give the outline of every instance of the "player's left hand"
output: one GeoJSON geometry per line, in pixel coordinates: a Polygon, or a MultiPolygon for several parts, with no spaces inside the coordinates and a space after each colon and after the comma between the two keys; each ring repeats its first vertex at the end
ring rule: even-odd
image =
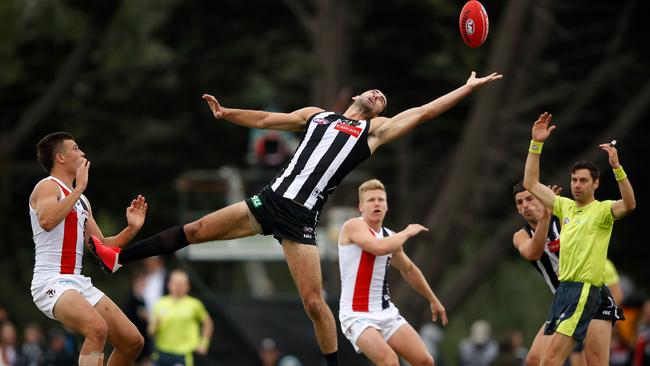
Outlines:
{"type": "Polygon", "coordinates": [[[145,199],[142,195],[138,195],[137,198],[133,199],[130,206],[126,210],[126,215],[128,226],[133,228],[140,229],[144,223],[148,206],[145,199]]]}
{"type": "Polygon", "coordinates": [[[440,302],[436,301],[437,302],[433,302],[430,304],[432,315],[432,319],[435,323],[437,321],[438,317],[440,317],[442,325],[445,326],[448,324],[448,321],[445,308],[444,307],[440,302]]]}
{"type": "Polygon", "coordinates": [[[603,150],[607,152],[609,158],[609,162],[612,168],[615,169],[619,168],[621,166],[619,160],[617,150],[612,143],[604,143],[599,145],[599,147],[603,150]]]}
{"type": "Polygon", "coordinates": [[[484,77],[476,78],[476,72],[472,70],[471,74],[466,83],[466,85],[470,87],[474,90],[484,85],[496,80],[500,79],[504,76],[495,72],[491,74],[484,77]]]}

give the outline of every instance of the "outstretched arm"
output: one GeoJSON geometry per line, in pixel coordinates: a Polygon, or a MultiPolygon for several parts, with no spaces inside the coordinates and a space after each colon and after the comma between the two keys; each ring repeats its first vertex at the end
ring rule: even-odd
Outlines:
{"type": "Polygon", "coordinates": [[[89,206],[89,215],[86,230],[87,235],[93,235],[100,239],[106,246],[116,247],[114,246],[122,247],[129,243],[136,235],[144,223],[148,205],[144,197],[139,194],[137,198],[133,199],[130,205],[126,210],[127,226],[118,234],[114,236],[105,238],[93,217],[91,208],[89,206]]]}
{"type": "Polygon", "coordinates": [[[418,234],[423,231],[429,231],[424,226],[417,224],[410,224],[403,230],[390,236],[379,239],[373,235],[368,225],[362,219],[354,218],[349,220],[344,224],[340,234],[339,243],[344,244],[355,244],[365,251],[375,255],[387,255],[401,248],[407,239],[418,234]]]}
{"type": "Polygon", "coordinates": [[[476,73],[472,72],[466,84],[426,104],[419,107],[409,109],[398,114],[384,122],[373,134],[377,138],[378,146],[392,141],[404,135],[423,122],[434,118],[450,109],[467,96],[480,87],[491,82],[502,78],[502,75],[495,73],[489,75],[481,78],[476,78],[476,73]]]}
{"type": "Polygon", "coordinates": [[[609,162],[614,171],[616,179],[617,180],[622,199],[613,202],[611,209],[614,217],[618,219],[628,214],[636,208],[635,196],[630,182],[619,161],[617,150],[611,143],[599,144],[599,147],[608,153],[609,162]]]}
{"type": "Polygon", "coordinates": [[[545,111],[533,125],[531,146],[526,160],[523,185],[527,190],[548,208],[553,208],[554,202],[556,196],[552,189],[539,182],[539,164],[541,151],[543,143],[557,126],[550,125],[552,115],[545,111]]]}
{"type": "Polygon", "coordinates": [[[391,259],[391,265],[400,271],[401,275],[412,288],[429,301],[432,312],[432,318],[434,322],[440,316],[442,324],[446,326],[448,322],[445,309],[430,287],[421,271],[410,259],[404,252],[402,248],[394,252],[391,259]]]}
{"type": "Polygon", "coordinates": [[[307,120],[316,113],[323,111],[322,109],[315,107],[308,107],[300,109],[290,113],[280,113],[255,110],[251,110],[235,109],[222,107],[214,96],[204,93],[203,98],[208,104],[216,119],[225,119],[235,124],[251,128],[280,130],[289,131],[299,131],[304,130],[307,120]]]}

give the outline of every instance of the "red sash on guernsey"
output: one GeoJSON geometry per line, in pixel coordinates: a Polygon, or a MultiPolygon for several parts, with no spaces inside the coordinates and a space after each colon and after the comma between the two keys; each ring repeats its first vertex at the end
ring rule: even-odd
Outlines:
{"type": "MultiPolygon", "coordinates": [[[[77,223],[78,219],[76,210],[74,208],[66,215],[64,226],[64,233],[60,265],[61,267],[60,274],[74,274],[76,259],[77,231],[77,223]]],[[[52,180],[59,185],[66,198],[71,192],[57,181],[52,180]]]]}
{"type": "MultiPolygon", "coordinates": [[[[352,307],[353,311],[368,312],[369,310],[369,306],[370,288],[375,260],[376,256],[364,250],[362,253],[359,263],[358,272],[356,279],[354,290],[352,307]]],[[[377,236],[373,231],[369,229],[372,235],[377,236]]]]}

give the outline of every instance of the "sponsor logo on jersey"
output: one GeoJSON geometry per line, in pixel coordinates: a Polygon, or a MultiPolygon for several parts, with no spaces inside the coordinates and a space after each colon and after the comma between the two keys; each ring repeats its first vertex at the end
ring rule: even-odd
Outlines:
{"type": "Polygon", "coordinates": [[[47,296],[51,298],[56,294],[56,291],[53,289],[48,289],[46,292],[47,296]]]}
{"type": "Polygon", "coordinates": [[[560,251],[560,240],[558,239],[551,241],[547,244],[547,246],[550,252],[556,253],[560,251]]]}
{"type": "Polygon", "coordinates": [[[58,283],[63,286],[69,286],[73,285],[73,282],[68,280],[59,280],[58,283]]]}
{"type": "Polygon", "coordinates": [[[358,127],[340,121],[335,125],[335,129],[339,131],[347,134],[352,136],[356,138],[358,138],[361,133],[362,129],[358,127]]]}

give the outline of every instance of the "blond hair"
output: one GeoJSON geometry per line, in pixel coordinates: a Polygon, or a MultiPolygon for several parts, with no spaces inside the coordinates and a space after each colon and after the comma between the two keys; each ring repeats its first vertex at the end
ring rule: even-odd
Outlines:
{"type": "Polygon", "coordinates": [[[359,202],[362,202],[362,196],[365,192],[373,190],[381,190],[385,192],[386,192],[385,188],[383,183],[377,179],[372,179],[362,183],[359,187],[359,202]]]}

